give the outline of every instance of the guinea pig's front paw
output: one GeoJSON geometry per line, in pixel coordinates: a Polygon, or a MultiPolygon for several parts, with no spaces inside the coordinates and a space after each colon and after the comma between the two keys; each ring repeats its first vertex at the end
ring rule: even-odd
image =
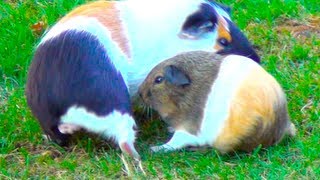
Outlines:
{"type": "Polygon", "coordinates": [[[162,152],[167,152],[175,150],[174,149],[174,148],[169,146],[165,144],[164,145],[158,146],[154,146],[150,148],[152,152],[156,153],[157,152],[161,151],[162,152]]]}
{"type": "Polygon", "coordinates": [[[154,146],[149,149],[153,152],[157,152],[161,150],[161,146],[154,146]]]}

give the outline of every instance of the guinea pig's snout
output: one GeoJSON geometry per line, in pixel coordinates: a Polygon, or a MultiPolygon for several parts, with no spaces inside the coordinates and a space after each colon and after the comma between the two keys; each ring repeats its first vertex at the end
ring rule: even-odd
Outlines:
{"type": "Polygon", "coordinates": [[[143,94],[144,94],[142,90],[139,90],[138,93],[139,98],[141,101],[142,102],[145,104],[146,102],[145,103],[145,98],[143,94]]]}
{"type": "Polygon", "coordinates": [[[141,99],[143,99],[143,96],[141,91],[139,91],[138,94],[141,99]]]}
{"type": "Polygon", "coordinates": [[[138,91],[138,93],[140,100],[144,103],[145,103],[145,99],[144,99],[142,91],[138,91]]]}
{"type": "Polygon", "coordinates": [[[138,92],[139,97],[143,100],[142,101],[146,102],[145,101],[152,96],[152,94],[150,90],[147,91],[147,93],[143,93],[140,89],[138,92]]]}

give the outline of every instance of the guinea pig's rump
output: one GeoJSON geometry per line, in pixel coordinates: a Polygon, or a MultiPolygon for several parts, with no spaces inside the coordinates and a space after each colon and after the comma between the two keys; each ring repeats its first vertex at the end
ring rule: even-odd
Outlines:
{"type": "Polygon", "coordinates": [[[285,95],[280,86],[274,78],[266,72],[259,66],[254,66],[242,80],[234,94],[230,104],[228,117],[226,121],[222,132],[217,139],[215,143],[215,146],[223,151],[228,151],[232,149],[238,149],[246,151],[251,151],[260,144],[264,147],[272,145],[280,141],[283,136],[286,132],[287,128],[290,123],[285,95]]]}
{"type": "Polygon", "coordinates": [[[93,112],[99,116],[105,116],[116,110],[123,113],[127,113],[131,114],[131,109],[128,91],[122,76],[112,64],[105,49],[96,37],[86,32],[81,32],[74,30],[68,30],[51,39],[44,42],[39,45],[36,51],[31,65],[29,71],[26,92],[28,103],[33,113],[39,120],[42,127],[47,134],[56,134],[50,138],[63,139],[63,136],[58,136],[58,132],[56,128],[60,122],[60,117],[66,113],[70,107],[75,106],[85,107],[88,111],[93,112]]]}

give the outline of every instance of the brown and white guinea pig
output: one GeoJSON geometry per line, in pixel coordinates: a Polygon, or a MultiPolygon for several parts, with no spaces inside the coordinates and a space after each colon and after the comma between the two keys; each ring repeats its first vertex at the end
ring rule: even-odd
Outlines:
{"type": "Polygon", "coordinates": [[[175,56],[179,53],[187,51],[200,50],[218,52],[222,54],[239,54],[250,58],[258,62],[260,61],[259,57],[250,44],[247,38],[231,20],[229,13],[229,8],[213,1],[202,0],[128,0],[126,1],[99,1],[86,4],[79,7],[72,11],[64,17],[55,25],[50,30],[41,41],[41,44],[46,44],[52,39],[60,37],[63,32],[74,30],[79,31],[85,31],[97,37],[103,44],[107,50],[108,56],[126,77],[126,81],[128,82],[130,95],[134,95],[140,85],[152,68],[165,59],[175,56]]]}
{"type": "Polygon", "coordinates": [[[208,52],[200,51],[194,51],[180,54],[161,63],[152,70],[139,88],[139,93],[145,103],[154,109],[159,112],[164,121],[174,128],[174,135],[165,145],[152,147],[153,151],[163,150],[167,151],[179,149],[188,146],[200,146],[209,145],[224,153],[236,150],[251,151],[259,145],[266,147],[275,144],[280,141],[285,134],[295,135],[295,126],[290,122],[287,107],[286,97],[282,89],[275,79],[260,66],[255,62],[243,56],[235,55],[223,56],[208,52]]]}

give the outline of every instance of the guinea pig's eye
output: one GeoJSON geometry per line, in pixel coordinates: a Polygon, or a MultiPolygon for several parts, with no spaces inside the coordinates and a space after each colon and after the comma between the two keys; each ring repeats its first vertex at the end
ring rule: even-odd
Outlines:
{"type": "Polygon", "coordinates": [[[219,38],[218,40],[219,44],[225,47],[229,45],[229,43],[227,39],[225,38],[219,38]]]}
{"type": "Polygon", "coordinates": [[[157,76],[154,81],[157,85],[158,84],[163,83],[161,82],[165,79],[161,76],[157,76]]]}

